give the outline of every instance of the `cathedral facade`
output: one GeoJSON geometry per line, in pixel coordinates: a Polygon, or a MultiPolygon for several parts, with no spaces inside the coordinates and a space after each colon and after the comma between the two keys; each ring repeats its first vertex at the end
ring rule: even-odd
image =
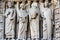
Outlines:
{"type": "Polygon", "coordinates": [[[0,40],[60,40],[60,0],[1,0],[0,3],[0,40]]]}

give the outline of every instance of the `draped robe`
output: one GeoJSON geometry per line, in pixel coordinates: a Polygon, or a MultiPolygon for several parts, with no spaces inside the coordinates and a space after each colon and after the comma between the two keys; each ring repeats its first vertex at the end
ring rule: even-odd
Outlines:
{"type": "Polygon", "coordinates": [[[37,5],[38,4],[33,2],[32,5],[32,6],[29,11],[29,18],[30,26],[31,34],[31,38],[39,38],[39,9],[37,5]]]}
{"type": "Polygon", "coordinates": [[[27,21],[28,23],[27,15],[28,15],[25,9],[23,10],[24,9],[19,9],[18,11],[17,9],[17,14],[19,23],[18,32],[18,39],[26,39],[26,35],[27,27],[27,21]]]}
{"type": "Polygon", "coordinates": [[[51,33],[52,25],[51,25],[52,13],[50,8],[44,8],[43,15],[44,13],[43,18],[43,39],[44,39],[47,40],[45,39],[51,40],[51,33]]]}
{"type": "Polygon", "coordinates": [[[5,32],[6,38],[14,38],[15,32],[14,33],[15,25],[15,10],[12,8],[8,8],[7,10],[6,8],[5,17],[6,17],[5,20],[5,32]]]}

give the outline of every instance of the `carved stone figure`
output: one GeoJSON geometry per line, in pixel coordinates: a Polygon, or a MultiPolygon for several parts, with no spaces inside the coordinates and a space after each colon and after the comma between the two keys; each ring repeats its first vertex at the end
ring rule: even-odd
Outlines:
{"type": "Polygon", "coordinates": [[[39,10],[38,3],[34,1],[31,5],[31,7],[29,11],[29,20],[30,24],[31,36],[32,40],[39,40],[39,10]]]}
{"type": "Polygon", "coordinates": [[[17,10],[17,14],[19,23],[18,34],[18,39],[25,40],[26,40],[26,36],[27,26],[28,19],[27,21],[27,15],[28,15],[26,10],[25,7],[25,3],[23,1],[20,5],[20,9],[17,10]]]}
{"type": "Polygon", "coordinates": [[[43,17],[43,40],[51,40],[51,33],[52,25],[51,25],[52,13],[50,8],[48,8],[48,1],[45,1],[45,6],[43,14],[44,14],[43,17]]]}
{"type": "Polygon", "coordinates": [[[14,28],[15,30],[15,11],[13,7],[12,8],[13,3],[10,1],[8,1],[8,8],[6,10],[5,15],[4,13],[5,19],[5,32],[6,38],[14,38],[15,33],[14,28]]]}
{"type": "Polygon", "coordinates": [[[26,3],[26,8],[28,12],[31,6],[29,5],[31,5],[31,1],[28,1],[27,5],[26,3]]]}

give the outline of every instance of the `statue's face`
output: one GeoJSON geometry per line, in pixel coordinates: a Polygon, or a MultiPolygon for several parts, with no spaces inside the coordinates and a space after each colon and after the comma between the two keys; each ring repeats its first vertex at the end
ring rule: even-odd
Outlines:
{"type": "Polygon", "coordinates": [[[28,3],[31,3],[31,1],[28,1],[28,3]]]}
{"type": "Polygon", "coordinates": [[[34,7],[38,7],[37,3],[32,3],[32,5],[30,6],[34,7]]]}
{"type": "Polygon", "coordinates": [[[8,7],[12,7],[12,3],[10,2],[8,2],[8,7]]]}
{"type": "Polygon", "coordinates": [[[45,2],[44,6],[45,5],[46,8],[48,6],[48,2],[45,2]]]}
{"type": "Polygon", "coordinates": [[[25,5],[22,3],[21,5],[20,3],[20,8],[25,9],[25,5]]]}
{"type": "Polygon", "coordinates": [[[54,5],[57,5],[58,4],[58,0],[54,0],[54,5]]]}

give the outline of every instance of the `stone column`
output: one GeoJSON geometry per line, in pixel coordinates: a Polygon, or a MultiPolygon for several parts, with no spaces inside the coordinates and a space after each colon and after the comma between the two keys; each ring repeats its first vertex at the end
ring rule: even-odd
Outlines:
{"type": "MultiPolygon", "coordinates": [[[[28,26],[27,26],[27,40],[31,40],[31,31],[30,31],[30,26],[29,25],[30,25],[29,20],[28,20],[28,26]]],[[[27,0],[26,9],[28,14],[29,14],[29,10],[32,7],[30,6],[31,5],[31,0],[27,0]]],[[[29,17],[29,15],[28,16],[29,17]]],[[[29,19],[29,18],[28,18],[29,19]]]]}
{"type": "MultiPolygon", "coordinates": [[[[18,37],[18,30],[19,26],[18,15],[17,16],[17,25],[16,29],[17,27],[16,32],[16,37],[18,37]]],[[[16,7],[16,12],[19,8],[19,2],[17,2],[16,7]]]]}
{"type": "Polygon", "coordinates": [[[39,0],[39,4],[40,10],[40,18],[39,16],[40,21],[39,26],[40,24],[39,28],[40,26],[39,32],[40,30],[40,36],[41,40],[43,39],[43,13],[44,5],[43,0],[39,0]]]}
{"type": "Polygon", "coordinates": [[[4,11],[5,3],[1,1],[0,4],[0,40],[4,40],[4,15],[3,17],[4,11]]]}
{"type": "Polygon", "coordinates": [[[54,4],[55,6],[54,10],[55,18],[55,40],[60,40],[60,5],[59,7],[60,3],[59,5],[59,0],[54,0],[54,4]]]}

